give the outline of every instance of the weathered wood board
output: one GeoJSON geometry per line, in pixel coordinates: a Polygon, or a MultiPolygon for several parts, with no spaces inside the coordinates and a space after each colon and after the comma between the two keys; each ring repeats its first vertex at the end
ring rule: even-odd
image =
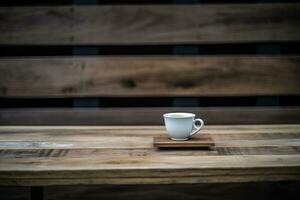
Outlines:
{"type": "Polygon", "coordinates": [[[0,30],[1,34],[0,41],[1,44],[147,44],[215,42],[265,41],[298,41],[300,38],[300,5],[296,3],[278,3],[274,4],[249,4],[175,5],[155,5],[99,6],[70,6],[40,7],[36,6],[32,7],[0,7],[0,30]]]}
{"type": "Polygon", "coordinates": [[[203,129],[201,134],[211,136],[216,144],[215,151],[201,151],[195,150],[179,151],[157,151],[153,146],[153,137],[166,133],[164,128],[159,126],[0,126],[0,185],[15,185],[26,186],[41,185],[114,184],[166,184],[189,183],[213,183],[277,181],[300,181],[300,158],[299,154],[300,140],[300,125],[248,125],[246,126],[207,126],[203,129]]]}
{"type": "MultiPolygon", "coordinates": [[[[161,184],[139,185],[104,185],[64,186],[48,186],[44,187],[44,200],[51,200],[63,199],[74,200],[94,200],[98,199],[119,200],[163,200],[167,199],[186,200],[200,200],[198,199],[214,200],[220,196],[223,200],[253,200],[254,197],[257,200],[266,200],[270,199],[275,200],[288,199],[292,199],[300,194],[299,188],[300,184],[299,182],[286,182],[282,183],[274,182],[249,182],[247,183],[216,183],[194,184],[173,184],[169,185],[161,184]]],[[[0,187],[0,198],[6,200],[12,200],[29,199],[29,188],[25,187],[0,187]]]]}
{"type": "Polygon", "coordinates": [[[300,72],[300,57],[296,56],[268,56],[262,57],[258,56],[180,57],[165,56],[147,57],[90,57],[22,58],[18,59],[14,58],[0,59],[0,97],[51,97],[84,96],[134,97],[139,96],[212,96],[273,95],[296,95],[300,94],[300,80],[299,76],[300,72]]]}

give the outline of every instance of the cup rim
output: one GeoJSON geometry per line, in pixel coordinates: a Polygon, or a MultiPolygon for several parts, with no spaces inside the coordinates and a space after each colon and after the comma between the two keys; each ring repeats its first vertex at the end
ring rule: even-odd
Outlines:
{"type": "Polygon", "coordinates": [[[188,118],[195,117],[195,114],[191,113],[181,112],[173,112],[171,113],[165,113],[163,116],[167,118],[188,118]],[[180,115],[182,116],[177,116],[180,115]]]}

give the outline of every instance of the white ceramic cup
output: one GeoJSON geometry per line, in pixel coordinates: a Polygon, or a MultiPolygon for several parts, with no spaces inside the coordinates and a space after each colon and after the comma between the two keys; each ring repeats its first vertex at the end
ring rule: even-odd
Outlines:
{"type": "Polygon", "coordinates": [[[179,112],[175,113],[167,113],[163,115],[164,117],[165,126],[168,133],[172,140],[187,140],[198,132],[199,132],[202,127],[204,126],[204,122],[202,119],[198,119],[200,118],[195,119],[195,114],[191,113],[184,113],[179,112]],[[200,124],[198,127],[195,122],[199,122],[200,124]]]}

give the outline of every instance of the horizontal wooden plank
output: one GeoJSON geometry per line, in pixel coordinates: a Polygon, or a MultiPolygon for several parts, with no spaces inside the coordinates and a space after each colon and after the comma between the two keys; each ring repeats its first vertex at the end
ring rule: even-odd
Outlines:
{"type": "Polygon", "coordinates": [[[300,5],[293,3],[278,3],[276,4],[248,4],[204,5],[146,5],[108,6],[67,6],[45,7],[0,7],[0,14],[1,31],[0,44],[106,44],[138,44],[161,43],[186,43],[209,42],[257,41],[288,41],[300,39],[300,13],[300,5]]]}
{"type": "Polygon", "coordinates": [[[188,150],[180,151],[168,150],[158,151],[153,148],[153,136],[161,135],[166,133],[163,127],[157,126],[57,126],[0,126],[0,161],[4,161],[7,159],[33,159],[35,158],[43,160],[50,158],[78,158],[87,157],[97,159],[107,159],[113,157],[120,159],[130,157],[130,158],[149,157],[189,156],[187,157],[210,155],[298,155],[300,148],[299,137],[300,139],[299,125],[238,125],[233,126],[205,126],[201,133],[203,136],[210,135],[216,143],[216,150],[188,150]]]}
{"type": "MultiPolygon", "coordinates": [[[[113,125],[107,126],[102,125],[100,126],[75,125],[69,126],[70,125],[64,126],[55,126],[51,125],[47,126],[43,125],[39,126],[35,125],[34,126],[6,125],[0,125],[0,137],[5,135],[10,137],[18,137],[18,134],[24,134],[22,135],[24,138],[26,132],[26,136],[34,134],[41,134],[39,137],[43,136],[50,133],[60,137],[63,135],[79,136],[84,134],[86,138],[86,134],[92,135],[101,133],[102,136],[129,136],[153,136],[154,133],[159,134],[165,133],[161,126],[151,125],[144,126],[138,125],[133,126],[121,125],[117,126],[113,125]],[[63,134],[59,133],[63,131],[63,134]]],[[[235,134],[237,134],[239,139],[253,139],[253,134],[259,133],[261,138],[266,139],[266,137],[272,139],[285,138],[296,137],[299,132],[299,124],[275,124],[267,125],[269,124],[241,125],[210,125],[206,126],[200,131],[204,134],[213,133],[216,137],[216,133],[222,140],[226,135],[230,134],[233,139],[235,134]]],[[[53,140],[57,137],[52,137],[53,140]]],[[[16,138],[14,138],[14,141],[17,141],[16,138]]],[[[82,138],[79,140],[82,141],[82,138]]]]}
{"type": "Polygon", "coordinates": [[[72,200],[79,200],[83,199],[88,200],[100,199],[115,200],[137,200],[141,199],[146,200],[163,200],[167,199],[186,200],[197,200],[201,199],[210,200],[214,200],[220,196],[224,200],[237,200],[241,199],[246,200],[254,200],[279,199],[293,199],[300,194],[299,190],[300,186],[299,182],[271,183],[267,182],[263,183],[259,182],[254,183],[239,183],[195,184],[185,184],[163,185],[111,185],[89,186],[55,186],[45,187],[45,197],[49,200],[65,199],[72,200]]]}
{"type": "Polygon", "coordinates": [[[113,97],[160,96],[230,96],[253,95],[291,95],[300,94],[300,80],[299,76],[300,72],[300,56],[250,57],[251,56],[206,57],[157,57],[72,57],[40,58],[9,58],[0,60],[0,97],[55,97],[78,96],[106,96],[113,97]]]}
{"type": "Polygon", "coordinates": [[[145,156],[135,157],[123,155],[96,159],[94,157],[74,158],[33,158],[1,159],[0,172],[0,185],[14,185],[16,184],[26,186],[38,185],[91,184],[161,184],[186,183],[234,182],[273,181],[291,181],[300,179],[300,159],[299,155],[272,155],[238,156],[234,155],[220,156],[168,156],[164,157],[156,156],[145,156]]]}
{"type": "MultiPolygon", "coordinates": [[[[18,156],[22,155],[17,152],[25,149],[24,154],[31,154],[26,150],[32,150],[31,155],[38,150],[39,155],[47,157],[54,155],[54,157],[60,157],[64,155],[70,156],[73,149],[81,155],[83,153],[79,150],[86,149],[95,151],[95,156],[100,155],[103,157],[114,155],[121,155],[125,153],[132,155],[156,155],[151,151],[153,148],[153,136],[158,137],[165,136],[166,132],[164,128],[159,126],[138,126],[133,129],[127,126],[119,126],[116,128],[109,126],[97,126],[93,127],[83,126],[64,126],[56,128],[52,126],[47,127],[43,126],[39,127],[17,126],[2,126],[0,129],[0,149],[5,150],[0,153],[0,157],[9,154],[10,149],[18,156]],[[121,152],[120,149],[127,149],[121,152]],[[110,151],[103,152],[108,149],[110,151]],[[127,141],[130,137],[130,142],[127,141]],[[61,150],[57,152],[54,150],[61,150]]],[[[253,129],[251,130],[245,125],[232,127],[224,126],[207,126],[201,131],[201,135],[196,135],[195,140],[199,137],[212,138],[215,144],[217,149],[227,147],[231,149],[237,148],[254,147],[268,147],[272,148],[279,147],[292,147],[296,148],[300,146],[300,138],[299,125],[257,126],[252,125],[253,129]]],[[[165,151],[159,154],[160,156],[171,155],[165,151]]],[[[194,153],[190,155],[199,155],[194,153]]],[[[94,155],[91,152],[90,156],[94,155]]]]}
{"type": "MultiPolygon", "coordinates": [[[[153,137],[158,137],[165,136],[166,132],[164,128],[160,126],[134,126],[134,129],[129,126],[117,126],[117,128],[110,126],[61,126],[57,127],[49,126],[36,126],[32,127],[28,126],[1,126],[0,131],[0,148],[5,151],[0,152],[1,157],[8,155],[10,150],[18,156],[20,156],[20,150],[26,150],[22,153],[31,157],[36,154],[40,156],[50,157],[73,156],[75,151],[81,156],[86,154],[86,150],[90,155],[101,156],[121,155],[123,153],[127,153],[131,155],[152,155],[153,143],[153,137]],[[130,137],[130,142],[127,141],[130,137]],[[57,153],[55,150],[59,150],[57,153]]],[[[244,125],[228,127],[229,126],[207,126],[201,131],[201,135],[196,135],[195,140],[199,137],[212,138],[216,145],[217,149],[221,148],[235,149],[241,148],[268,147],[275,149],[278,147],[292,147],[296,150],[300,143],[300,138],[299,125],[267,125],[251,125],[252,129],[247,128],[248,126],[244,125]]],[[[170,155],[168,151],[162,151],[159,156],[170,155]]]]}
{"type": "MultiPolygon", "coordinates": [[[[186,200],[198,200],[199,198],[209,200],[213,200],[217,197],[221,197],[225,200],[236,200],[240,199],[247,200],[251,200],[255,197],[256,200],[276,199],[294,199],[295,197],[300,195],[300,182],[286,182],[282,183],[270,182],[254,182],[252,183],[229,183],[183,184],[161,185],[163,184],[153,185],[95,185],[73,186],[50,186],[44,187],[44,199],[49,200],[65,199],[72,200],[93,200],[97,199],[116,200],[137,200],[141,199],[146,200],[163,200],[167,199],[186,200]]],[[[29,199],[29,187],[0,187],[0,198],[6,200],[12,200],[29,199]]]]}
{"type": "MultiPolygon", "coordinates": [[[[126,142],[127,137],[102,137],[100,141],[87,141],[87,143],[83,143],[79,141],[49,141],[40,139],[37,141],[0,141],[0,148],[3,149],[50,149],[105,149],[110,148],[116,145],[115,149],[120,148],[128,148],[132,147],[134,149],[151,148],[153,145],[153,138],[149,138],[145,139],[141,137],[131,137],[131,143],[126,142]]],[[[300,146],[300,139],[292,139],[254,140],[249,141],[245,140],[228,140],[228,137],[227,140],[221,141],[215,140],[215,144],[219,147],[278,147],[276,146],[292,147],[290,146],[296,147],[300,146]]],[[[199,145],[195,145],[191,147],[199,147],[199,145]]],[[[179,147],[174,145],[168,147],[179,147]]],[[[166,145],[164,146],[161,147],[166,147],[166,145]]]]}
{"type": "Polygon", "coordinates": [[[62,198],[66,197],[71,200],[81,199],[83,197],[88,200],[87,198],[94,199],[111,199],[118,200],[125,199],[136,200],[140,199],[149,200],[162,200],[166,199],[189,200],[205,199],[210,200],[220,197],[225,200],[241,199],[246,200],[252,200],[254,195],[256,200],[274,199],[274,197],[279,198],[287,198],[291,199],[295,196],[299,196],[299,183],[295,182],[287,183],[282,185],[277,183],[249,183],[245,184],[241,183],[223,184],[194,184],[158,185],[134,186],[100,186],[88,187],[84,186],[68,187],[47,187],[45,194],[49,197],[49,200],[62,198]]]}
{"type": "Polygon", "coordinates": [[[216,150],[194,149],[185,149],[182,151],[176,151],[173,149],[166,149],[159,151],[152,149],[144,148],[146,149],[111,149],[89,148],[75,149],[77,148],[69,149],[62,149],[30,148],[26,149],[26,148],[19,149],[15,148],[9,149],[0,149],[0,156],[2,159],[7,158],[37,158],[64,157],[77,158],[89,156],[89,157],[93,157],[96,159],[100,156],[113,156],[117,155],[121,156],[124,152],[134,156],[143,156],[148,155],[153,156],[157,155],[164,156],[184,155],[182,156],[207,155],[296,155],[300,153],[300,146],[288,146],[279,145],[275,146],[245,146],[225,147],[219,146],[214,149],[216,150]]]}
{"type": "MultiPolygon", "coordinates": [[[[154,136],[158,136],[166,134],[165,129],[161,126],[155,126],[151,125],[147,126],[85,126],[74,126],[6,126],[1,125],[0,128],[0,141],[11,142],[15,142],[20,141],[24,142],[31,141],[43,141],[54,142],[65,141],[80,142],[90,142],[103,141],[98,136],[104,137],[111,140],[116,137],[123,138],[129,137],[133,139],[142,138],[152,138],[154,136]]],[[[299,124],[285,124],[287,125],[279,124],[273,124],[271,125],[207,125],[201,130],[201,134],[206,135],[210,134],[213,137],[214,141],[228,141],[228,137],[231,141],[237,140],[248,140],[289,139],[291,138],[300,140],[299,129],[299,124]]],[[[146,147],[149,147],[153,148],[152,144],[146,147]]],[[[153,141],[149,142],[149,144],[153,141]]]]}
{"type": "Polygon", "coordinates": [[[251,147],[247,146],[249,147],[218,147],[217,150],[218,151],[220,155],[288,155],[299,154],[300,152],[300,146],[259,146],[251,147]]]}
{"type": "MultiPolygon", "coordinates": [[[[199,151],[189,150],[179,151],[165,150],[159,152],[152,148],[147,148],[125,149],[127,148],[119,149],[88,148],[76,149],[77,148],[69,149],[45,149],[31,148],[25,149],[27,148],[19,149],[16,148],[12,149],[4,149],[0,150],[0,155],[1,159],[10,158],[47,158],[54,157],[58,158],[59,157],[74,158],[87,157],[85,156],[93,157],[96,159],[102,156],[121,156],[125,153],[134,156],[168,156],[180,155],[184,156],[203,155],[219,155],[218,151],[212,150],[203,150],[199,151]]],[[[282,151],[278,150],[278,155],[280,154],[285,155],[281,152],[289,152],[289,154],[298,154],[300,150],[294,150],[282,147],[281,146],[282,151]]],[[[229,155],[229,151],[226,151],[226,147],[220,148],[220,152],[225,155],[229,155]]],[[[232,152],[230,155],[234,155],[232,152]]],[[[269,148],[265,148],[266,150],[269,148]]]]}
{"type": "Polygon", "coordinates": [[[300,107],[214,107],[163,107],[161,108],[120,108],[80,109],[65,108],[57,109],[0,109],[0,124],[3,125],[80,125],[154,125],[163,124],[163,119],[162,117],[163,113],[180,111],[191,112],[204,119],[206,124],[266,124],[285,123],[287,124],[300,123],[300,107]]]}
{"type": "Polygon", "coordinates": [[[209,152],[196,150],[180,151],[169,150],[159,151],[153,147],[153,136],[157,136],[165,133],[164,127],[160,126],[0,126],[0,185],[20,185],[24,186],[43,185],[112,184],[163,184],[186,183],[244,182],[277,181],[300,181],[300,158],[298,153],[300,145],[299,139],[300,133],[299,125],[245,125],[223,126],[205,126],[202,132],[203,135],[209,134],[216,143],[216,151],[209,152]],[[63,143],[68,143],[70,146],[58,146],[63,143]],[[13,144],[7,148],[1,144],[13,144]]]}

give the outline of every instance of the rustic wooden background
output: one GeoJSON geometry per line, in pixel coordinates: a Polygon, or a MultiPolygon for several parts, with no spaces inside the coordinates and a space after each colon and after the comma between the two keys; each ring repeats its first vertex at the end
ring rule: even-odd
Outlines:
{"type": "MultiPolygon", "coordinates": [[[[162,114],[171,111],[184,111],[193,112],[202,117],[209,124],[245,124],[300,123],[300,118],[300,4],[296,1],[249,1],[245,3],[236,1],[211,1],[150,1],[85,1],[76,0],[72,1],[12,1],[0,1],[0,124],[5,125],[132,125],[162,124],[162,114]]],[[[170,185],[158,186],[149,185],[141,186],[120,186],[50,187],[45,189],[46,199],[80,199],[84,197],[92,199],[100,198],[123,199],[166,199],[170,198],[185,199],[199,199],[199,190],[203,199],[215,199],[215,194],[232,199],[252,199],[254,194],[260,194],[261,199],[281,199],[297,192],[295,188],[299,188],[299,183],[253,183],[249,184],[170,185]]],[[[0,188],[0,199],[24,199],[28,194],[28,188],[0,188]]]]}
{"type": "Polygon", "coordinates": [[[209,124],[299,123],[300,119],[300,77],[300,56],[300,4],[296,1],[272,2],[250,1],[246,2],[229,1],[225,3],[221,1],[133,1],[23,1],[13,0],[0,2],[1,57],[0,62],[0,124],[54,124],[121,125],[138,124],[162,124],[162,113],[170,111],[185,111],[194,112],[202,117],[209,124]],[[252,103],[248,103],[250,98],[254,99],[252,103]]]}

